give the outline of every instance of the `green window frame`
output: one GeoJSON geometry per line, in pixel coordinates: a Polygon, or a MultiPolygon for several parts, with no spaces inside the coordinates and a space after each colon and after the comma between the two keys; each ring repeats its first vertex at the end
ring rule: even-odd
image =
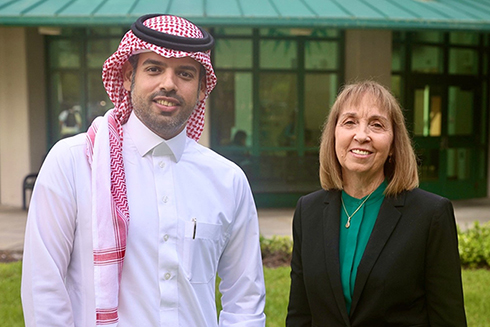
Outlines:
{"type": "Polygon", "coordinates": [[[210,97],[211,139],[210,145],[214,150],[237,163],[247,173],[258,206],[294,206],[299,196],[320,188],[318,174],[318,149],[322,126],[343,79],[343,31],[334,29],[260,28],[216,28],[212,30],[217,46],[213,53],[213,62],[219,82],[210,97]]]}
{"type": "Polygon", "coordinates": [[[399,99],[405,111],[408,129],[413,138],[416,151],[419,157],[420,183],[421,187],[452,199],[468,198],[486,196],[487,191],[488,133],[488,121],[489,103],[487,94],[490,77],[488,69],[490,46],[490,34],[462,31],[393,31],[392,63],[392,91],[399,99]]]}
{"type": "Polygon", "coordinates": [[[101,75],[103,63],[116,49],[127,28],[115,26],[104,28],[62,28],[59,35],[51,35],[46,37],[46,64],[48,87],[47,107],[48,111],[48,145],[51,146],[63,136],[63,124],[60,120],[62,111],[74,108],[79,111],[81,124],[75,133],[85,131],[95,117],[103,114],[113,106],[106,93],[102,83],[101,75]]]}

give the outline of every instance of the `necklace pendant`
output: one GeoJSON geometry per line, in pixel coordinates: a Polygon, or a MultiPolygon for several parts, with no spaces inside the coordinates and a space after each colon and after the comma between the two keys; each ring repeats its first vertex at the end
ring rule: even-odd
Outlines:
{"type": "Polygon", "coordinates": [[[374,192],[374,191],[367,196],[357,208],[351,215],[349,215],[346,208],[342,196],[341,199],[342,205],[345,213],[348,218],[345,228],[348,229],[350,226],[350,222],[352,217],[357,213],[370,197],[374,192]]]}

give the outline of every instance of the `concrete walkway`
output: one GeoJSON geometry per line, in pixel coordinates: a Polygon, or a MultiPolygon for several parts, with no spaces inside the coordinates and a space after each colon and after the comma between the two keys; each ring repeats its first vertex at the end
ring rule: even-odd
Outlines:
{"type": "MultiPolygon", "coordinates": [[[[0,206],[0,250],[4,250],[19,251],[23,249],[25,226],[27,216],[27,212],[18,207],[0,206]]],[[[265,208],[258,210],[260,230],[264,237],[269,238],[275,235],[282,236],[291,236],[291,226],[294,208],[265,208]]],[[[475,220],[482,223],[490,221],[490,198],[483,199],[477,199],[453,201],[455,211],[456,221],[461,228],[465,229],[472,226],[475,220]]]]}

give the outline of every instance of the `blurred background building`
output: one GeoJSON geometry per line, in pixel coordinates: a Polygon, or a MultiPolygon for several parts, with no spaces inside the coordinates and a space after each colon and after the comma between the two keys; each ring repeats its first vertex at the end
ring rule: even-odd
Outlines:
{"type": "Polygon", "coordinates": [[[480,198],[489,196],[489,102],[490,0],[235,0],[0,0],[0,204],[20,206],[22,197],[22,179],[28,174],[38,171],[45,155],[52,145],[62,137],[62,112],[77,108],[79,130],[84,131],[94,118],[112,107],[101,81],[101,68],[105,59],[114,52],[121,38],[136,18],[147,13],[168,13],[185,17],[209,30],[217,41],[212,56],[219,83],[208,101],[205,133],[200,142],[238,163],[248,176],[259,207],[293,207],[299,196],[319,188],[318,173],[318,147],[322,124],[339,89],[346,82],[364,79],[374,79],[390,88],[402,104],[420,161],[421,187],[452,199],[480,198]]]}

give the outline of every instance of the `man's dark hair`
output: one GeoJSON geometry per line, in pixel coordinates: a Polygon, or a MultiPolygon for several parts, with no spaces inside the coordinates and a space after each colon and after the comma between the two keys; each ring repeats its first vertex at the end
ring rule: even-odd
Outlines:
{"type": "Polygon", "coordinates": [[[138,64],[139,58],[139,54],[135,54],[135,55],[130,56],[128,60],[130,63],[134,71],[135,70],[136,70],[138,64]]]}

